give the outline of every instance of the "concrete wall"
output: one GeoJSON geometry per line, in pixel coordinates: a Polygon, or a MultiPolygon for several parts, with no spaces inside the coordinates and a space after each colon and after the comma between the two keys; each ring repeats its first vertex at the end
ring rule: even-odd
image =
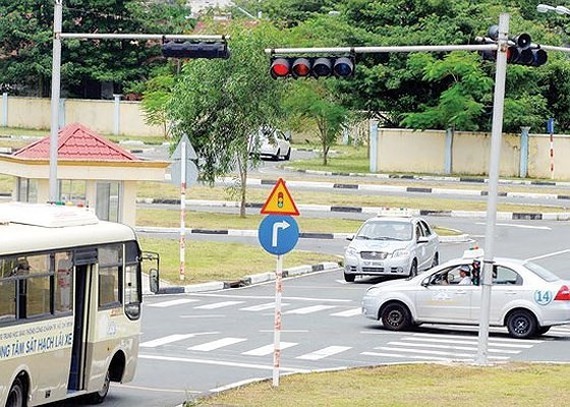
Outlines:
{"type": "MultiPolygon", "coordinates": [[[[64,125],[75,122],[79,122],[102,134],[112,134],[138,136],[163,136],[163,132],[160,126],[150,126],[145,123],[144,115],[138,101],[120,101],[118,113],[115,109],[115,100],[107,100],[62,99],[62,106],[60,110],[60,123],[64,125]],[[118,127],[114,120],[117,116],[119,120],[118,127]],[[118,133],[114,130],[118,129],[118,133]]],[[[49,129],[51,125],[51,114],[50,99],[44,98],[7,96],[7,98],[0,98],[0,124],[9,127],[15,127],[39,129],[49,129]]]]}
{"type": "MultiPolygon", "coordinates": [[[[388,129],[378,128],[377,172],[425,173],[444,174],[445,144],[445,131],[432,130],[420,131],[413,131],[406,129],[388,129]]],[[[488,175],[491,133],[455,132],[452,149],[452,174],[488,175]]],[[[530,133],[529,137],[528,176],[534,178],[551,178],[550,163],[550,135],[530,133]]],[[[503,134],[501,148],[500,175],[504,177],[518,177],[520,170],[520,134],[503,134]]],[[[553,139],[554,151],[554,179],[570,179],[570,161],[562,158],[570,156],[570,135],[555,135],[553,139]]]]}

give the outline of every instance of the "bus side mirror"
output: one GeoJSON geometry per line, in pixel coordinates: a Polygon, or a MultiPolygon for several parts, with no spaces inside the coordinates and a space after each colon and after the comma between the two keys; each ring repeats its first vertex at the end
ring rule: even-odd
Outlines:
{"type": "Polygon", "coordinates": [[[153,268],[149,270],[149,281],[150,291],[156,294],[159,292],[159,273],[157,269],[153,268]]]}

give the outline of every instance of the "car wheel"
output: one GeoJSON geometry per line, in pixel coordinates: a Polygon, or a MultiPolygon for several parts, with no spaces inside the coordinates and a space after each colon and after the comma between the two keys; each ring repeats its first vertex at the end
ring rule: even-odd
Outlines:
{"type": "Polygon", "coordinates": [[[551,326],[542,326],[538,328],[536,333],[537,335],[538,336],[546,334],[549,330],[550,330],[551,326]]]}
{"type": "Polygon", "coordinates": [[[434,255],[433,262],[432,260],[431,268],[436,267],[438,264],[439,266],[439,254],[436,252],[434,255]]]}
{"type": "Polygon", "coordinates": [[[533,336],[537,330],[537,324],[536,319],[532,313],[526,310],[516,310],[509,315],[507,319],[507,328],[510,335],[515,338],[522,339],[528,338],[533,336]]]}
{"type": "Polygon", "coordinates": [[[346,282],[354,282],[355,280],[356,275],[352,274],[350,274],[344,273],[344,278],[346,282]]]}
{"type": "Polygon", "coordinates": [[[101,404],[105,399],[109,391],[110,385],[110,373],[108,370],[105,377],[105,379],[102,389],[97,392],[88,395],[88,397],[87,401],[91,404],[101,404]]]}
{"type": "Polygon", "coordinates": [[[284,160],[289,161],[290,159],[291,152],[291,148],[288,149],[290,150],[288,150],[286,155],[284,156],[284,160]]]}
{"type": "Polygon", "coordinates": [[[411,266],[409,276],[412,277],[417,276],[418,272],[417,261],[418,260],[414,259],[411,266]]]}
{"type": "Polygon", "coordinates": [[[381,317],[384,328],[393,331],[398,331],[407,329],[411,324],[411,318],[410,313],[407,307],[400,303],[391,303],[384,307],[382,311],[381,317]]]}
{"type": "Polygon", "coordinates": [[[9,391],[6,404],[7,407],[25,407],[25,398],[26,400],[25,393],[24,385],[20,378],[16,378],[9,391]]]}

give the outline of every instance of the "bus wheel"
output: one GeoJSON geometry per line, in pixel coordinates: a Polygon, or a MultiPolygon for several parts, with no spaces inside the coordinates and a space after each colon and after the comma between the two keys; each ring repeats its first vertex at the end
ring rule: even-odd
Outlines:
{"type": "Polygon", "coordinates": [[[91,404],[98,404],[102,403],[105,399],[109,391],[110,383],[110,373],[111,372],[107,371],[102,389],[99,391],[88,395],[88,397],[87,401],[91,404]]]}
{"type": "Polygon", "coordinates": [[[6,407],[25,407],[25,393],[24,386],[20,378],[16,378],[8,394],[7,400],[6,407]]]}

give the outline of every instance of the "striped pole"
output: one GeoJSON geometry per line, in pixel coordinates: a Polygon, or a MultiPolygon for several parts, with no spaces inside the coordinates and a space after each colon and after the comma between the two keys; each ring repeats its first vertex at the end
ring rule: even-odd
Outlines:
{"type": "Polygon", "coordinates": [[[551,179],[555,178],[554,177],[554,146],[553,142],[554,126],[554,118],[549,118],[547,124],[547,130],[550,135],[550,149],[549,153],[550,157],[550,169],[551,179]]]}
{"type": "Polygon", "coordinates": [[[280,356],[281,356],[280,341],[280,336],[282,324],[281,306],[282,290],[283,292],[282,281],[282,270],[283,266],[282,255],[277,255],[276,279],[275,288],[275,306],[274,329],[274,353],[273,376],[273,386],[275,387],[279,386],[280,356]]]}
{"type": "Polygon", "coordinates": [[[181,145],[181,155],[180,159],[181,163],[180,190],[180,236],[179,244],[180,242],[180,260],[179,277],[182,282],[185,278],[185,210],[186,178],[186,142],[182,140],[181,145]]]}

